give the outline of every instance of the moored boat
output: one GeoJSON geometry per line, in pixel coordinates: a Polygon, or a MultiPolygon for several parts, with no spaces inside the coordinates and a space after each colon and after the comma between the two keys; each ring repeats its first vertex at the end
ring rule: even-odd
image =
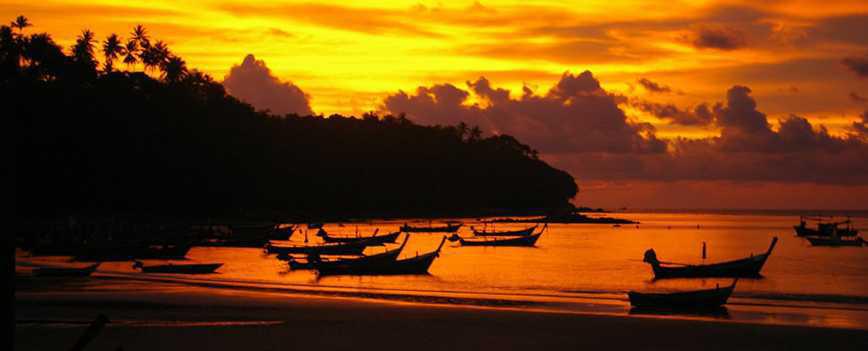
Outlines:
{"type": "Polygon", "coordinates": [[[489,231],[484,229],[480,231],[471,226],[471,230],[475,236],[526,236],[530,235],[535,231],[538,226],[538,224],[531,227],[523,229],[518,230],[506,231],[489,231]]]}
{"type": "Polygon", "coordinates": [[[270,254],[279,254],[330,255],[328,254],[337,255],[358,255],[363,252],[367,245],[364,240],[359,242],[329,243],[318,245],[274,245],[270,243],[266,244],[265,251],[270,254]]]}
{"type": "Polygon", "coordinates": [[[97,263],[83,267],[51,267],[47,266],[37,267],[33,269],[33,275],[40,277],[83,277],[90,276],[98,267],[101,263],[97,263]]]}
{"type": "Polygon", "coordinates": [[[708,289],[669,293],[643,293],[631,291],[628,294],[631,305],[638,308],[661,308],[684,309],[711,309],[718,308],[726,303],[735,288],[738,279],[735,279],[730,286],[721,288],[719,286],[713,289],[708,289]]]}
{"type": "Polygon", "coordinates": [[[457,241],[463,246],[509,246],[528,247],[535,246],[535,244],[547,227],[545,224],[542,229],[538,233],[524,236],[511,236],[503,238],[494,238],[494,239],[485,237],[475,238],[463,238],[455,234],[449,237],[449,240],[454,242],[457,241]]]}
{"type": "Polygon", "coordinates": [[[352,258],[341,258],[333,260],[323,260],[316,256],[309,256],[307,260],[307,264],[301,263],[293,265],[292,259],[289,263],[292,269],[300,269],[304,267],[308,267],[323,272],[340,271],[344,274],[351,274],[356,271],[364,272],[372,266],[387,264],[394,262],[400,254],[405,246],[409,238],[409,234],[398,248],[386,251],[382,253],[352,258]]]}
{"type": "Polygon", "coordinates": [[[447,237],[445,235],[435,251],[407,258],[390,261],[375,262],[363,265],[337,265],[326,267],[318,267],[318,272],[320,276],[335,275],[421,275],[428,274],[428,271],[434,260],[438,257],[447,237]]]}
{"type": "Polygon", "coordinates": [[[134,261],[133,266],[134,269],[139,269],[145,273],[164,273],[187,274],[203,274],[212,273],[223,265],[223,263],[196,263],[174,264],[172,263],[156,265],[145,265],[140,261],[134,261]]]}
{"type": "Polygon", "coordinates": [[[708,264],[702,264],[694,265],[659,261],[654,250],[650,249],[646,251],[643,261],[651,265],[656,279],[669,278],[717,277],[749,277],[756,278],[761,277],[760,272],[764,264],[777,244],[778,238],[774,237],[768,249],[765,253],[741,259],[723,262],[708,264]]]}
{"type": "Polygon", "coordinates": [[[464,224],[460,223],[448,223],[444,226],[430,226],[426,227],[412,226],[405,224],[399,228],[402,232],[415,233],[439,233],[443,232],[448,233],[453,233],[457,231],[464,224]]]}
{"type": "Polygon", "coordinates": [[[835,236],[830,237],[812,236],[808,236],[804,237],[809,241],[812,246],[829,246],[833,247],[844,246],[853,246],[860,247],[865,245],[865,240],[862,238],[857,236],[857,237],[851,239],[847,239],[835,236]]]}
{"type": "Polygon", "coordinates": [[[796,226],[793,226],[797,236],[806,237],[804,236],[829,237],[836,235],[842,237],[854,236],[858,235],[858,230],[852,227],[852,223],[849,218],[842,221],[834,221],[832,217],[808,217],[802,216],[800,219],[800,224],[796,226]],[[816,229],[807,226],[808,221],[816,222],[816,229]],[[841,225],[847,225],[843,228],[840,228],[841,225]]]}
{"type": "Polygon", "coordinates": [[[382,245],[386,243],[394,243],[397,239],[401,232],[394,232],[378,236],[376,230],[372,236],[357,237],[337,236],[332,236],[323,229],[321,228],[317,231],[316,235],[323,239],[327,243],[357,243],[361,242],[369,246],[378,245],[382,245]]]}

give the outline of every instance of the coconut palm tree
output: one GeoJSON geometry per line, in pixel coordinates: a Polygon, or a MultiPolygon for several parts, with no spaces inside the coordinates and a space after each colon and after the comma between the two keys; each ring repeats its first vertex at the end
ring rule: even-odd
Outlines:
{"type": "Polygon", "coordinates": [[[162,71],[162,78],[167,82],[171,84],[176,83],[180,81],[186,76],[187,72],[186,64],[184,60],[179,57],[171,54],[161,67],[162,71]]]}
{"type": "Polygon", "coordinates": [[[16,19],[16,20],[11,23],[11,27],[13,28],[17,28],[19,31],[19,35],[23,35],[23,32],[24,28],[31,26],[31,25],[25,16],[21,15],[19,15],[16,19]]]}
{"type": "Polygon", "coordinates": [[[116,34],[112,34],[107,37],[103,44],[102,48],[105,59],[105,71],[110,73],[113,69],[113,62],[117,59],[124,54],[125,49],[119,38],[116,34]]]}
{"type": "Polygon", "coordinates": [[[95,36],[92,31],[85,29],[77,38],[75,43],[72,48],[72,54],[73,61],[87,67],[88,70],[95,70],[97,64],[94,53],[94,41],[95,36]]]}
{"type": "Polygon", "coordinates": [[[162,66],[167,60],[170,55],[170,52],[167,45],[163,41],[159,41],[152,45],[143,48],[140,54],[140,58],[144,66],[146,71],[151,71],[162,67],[162,66]]]}
{"type": "Polygon", "coordinates": [[[132,33],[132,39],[136,41],[139,47],[143,49],[150,47],[150,40],[147,33],[146,28],[140,24],[135,26],[132,33]]]}
{"type": "Polygon", "coordinates": [[[124,55],[123,62],[127,65],[128,69],[136,64],[140,60],[138,59],[139,51],[138,43],[135,39],[130,39],[124,48],[124,55]]]}

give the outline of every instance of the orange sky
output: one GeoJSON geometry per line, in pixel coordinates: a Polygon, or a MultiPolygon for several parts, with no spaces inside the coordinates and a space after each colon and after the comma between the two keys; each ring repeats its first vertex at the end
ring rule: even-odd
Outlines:
{"type": "MultiPolygon", "coordinates": [[[[543,95],[566,71],[577,73],[590,69],[606,91],[634,99],[688,109],[697,105],[725,101],[727,89],[735,85],[746,85],[774,128],[780,119],[796,114],[840,137],[868,107],[868,79],[842,64],[843,58],[868,56],[868,2],[862,1],[582,1],[462,1],[454,2],[426,1],[320,2],[207,0],[203,1],[1,1],[0,16],[9,20],[22,13],[35,25],[28,31],[49,32],[60,43],[67,47],[81,29],[90,28],[101,39],[113,32],[127,38],[133,24],[144,24],[154,38],[165,40],[191,67],[203,70],[220,80],[249,53],[264,61],[279,79],[292,82],[310,96],[310,106],[316,114],[357,114],[382,108],[384,98],[401,90],[412,93],[419,86],[447,83],[463,88],[483,75],[495,86],[509,89],[516,98],[524,85],[543,95]],[[642,77],[666,89],[655,93],[638,82],[642,77]]],[[[621,107],[632,121],[651,122],[660,138],[717,136],[717,127],[670,124],[625,102],[621,107]]],[[[472,95],[467,103],[480,102],[472,95]]]]}

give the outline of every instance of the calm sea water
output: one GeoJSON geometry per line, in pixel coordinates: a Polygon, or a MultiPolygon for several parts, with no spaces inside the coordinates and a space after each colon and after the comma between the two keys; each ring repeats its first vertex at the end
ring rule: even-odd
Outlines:
{"type": "MultiPolygon", "coordinates": [[[[765,252],[774,236],[779,238],[778,244],[762,271],[763,279],[741,279],[729,306],[730,318],[771,322],[785,320],[791,323],[868,328],[868,248],[833,248],[811,247],[807,241],[794,236],[792,225],[798,224],[798,216],[790,213],[643,213],[614,213],[618,217],[636,220],[642,224],[621,226],[580,224],[551,225],[534,248],[484,247],[464,247],[448,242],[426,276],[318,277],[311,271],[290,271],[285,263],[254,248],[193,248],[188,256],[192,261],[225,262],[218,274],[170,279],[189,279],[199,282],[319,291],[323,290],[420,296],[449,296],[466,298],[540,302],[549,307],[607,313],[623,313],[629,309],[625,294],[629,290],[650,291],[674,291],[728,285],[731,279],[685,279],[654,281],[650,267],[641,261],[645,249],[654,248],[661,260],[701,264],[701,242],[707,243],[707,263],[740,258],[765,252]]],[[[406,221],[389,221],[360,224],[327,224],[326,229],[333,235],[371,234],[377,227],[381,233],[394,231],[406,221]]],[[[444,234],[412,234],[401,257],[428,252],[435,249],[444,234]]],[[[145,276],[131,270],[129,263],[118,262],[101,265],[100,273],[128,276],[145,276]]],[[[853,217],[856,228],[868,228],[868,217],[853,217]]],[[[527,224],[497,224],[497,230],[520,229],[527,224]]],[[[460,235],[470,235],[469,225],[481,225],[466,220],[460,235]]],[[[304,241],[304,233],[295,232],[293,241],[304,241]]],[[[317,241],[312,230],[308,238],[312,243],[317,241]]],[[[386,250],[382,248],[369,248],[369,253],[386,250]]]]}

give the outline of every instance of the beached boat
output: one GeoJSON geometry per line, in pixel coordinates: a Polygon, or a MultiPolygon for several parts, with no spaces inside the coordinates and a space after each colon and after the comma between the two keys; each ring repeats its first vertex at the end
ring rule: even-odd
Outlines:
{"type": "Polygon", "coordinates": [[[524,229],[508,231],[494,231],[496,230],[489,231],[484,229],[480,231],[471,226],[471,230],[475,236],[527,236],[532,234],[536,229],[539,225],[534,225],[534,226],[524,229]]]}
{"type": "Polygon", "coordinates": [[[448,223],[444,226],[431,226],[430,222],[428,227],[412,226],[405,224],[399,228],[403,232],[414,233],[439,233],[443,232],[448,233],[453,233],[457,231],[464,224],[460,223],[448,223]]]}
{"type": "Polygon", "coordinates": [[[401,232],[394,232],[378,236],[376,230],[372,236],[359,237],[335,236],[329,235],[324,229],[320,228],[316,234],[318,236],[323,239],[326,243],[356,243],[361,242],[369,246],[378,245],[382,245],[386,243],[394,243],[397,239],[401,232]]]}
{"type": "Polygon", "coordinates": [[[46,266],[40,267],[33,268],[33,275],[40,277],[83,277],[90,276],[98,267],[101,263],[97,263],[83,267],[50,267],[46,266]]]}
{"type": "Polygon", "coordinates": [[[323,276],[332,275],[417,275],[428,274],[428,271],[433,262],[439,255],[446,238],[445,235],[435,251],[403,259],[377,262],[361,265],[343,265],[321,266],[317,268],[319,275],[323,276]]]}
{"type": "Polygon", "coordinates": [[[139,269],[143,272],[148,273],[165,273],[188,274],[203,274],[212,273],[223,265],[223,263],[180,264],[174,264],[172,263],[156,265],[145,265],[140,261],[134,261],[133,266],[134,269],[139,269]]]}
{"type": "Polygon", "coordinates": [[[865,245],[865,240],[860,237],[856,237],[851,239],[847,239],[835,236],[830,237],[814,236],[807,236],[804,238],[809,241],[812,246],[830,246],[834,247],[841,246],[855,246],[860,247],[865,245]]]}
{"type": "Polygon", "coordinates": [[[329,243],[318,245],[274,245],[270,243],[265,245],[265,251],[270,254],[278,254],[331,255],[358,255],[363,252],[367,245],[365,241],[357,242],[335,243],[329,243]]]}
{"type": "Polygon", "coordinates": [[[351,258],[340,258],[332,260],[323,259],[319,256],[315,255],[308,256],[306,262],[302,262],[294,260],[289,260],[290,269],[316,269],[320,271],[326,271],[339,270],[349,272],[356,270],[364,270],[370,266],[391,263],[395,261],[407,243],[409,236],[407,236],[399,247],[395,249],[386,251],[382,253],[351,258]]]}
{"type": "Polygon", "coordinates": [[[737,260],[708,264],[697,264],[699,265],[676,263],[659,261],[653,249],[646,250],[643,261],[651,265],[656,279],[669,278],[710,277],[751,277],[755,278],[760,277],[760,271],[776,245],[778,238],[774,237],[768,249],[765,253],[737,260]]]}
{"type": "Polygon", "coordinates": [[[731,285],[727,287],[692,291],[668,293],[643,293],[631,291],[628,294],[629,299],[632,306],[640,308],[661,308],[684,309],[709,309],[718,308],[726,303],[735,288],[738,279],[735,279],[731,285]]]}
{"type": "Polygon", "coordinates": [[[455,234],[449,237],[449,240],[454,242],[457,241],[463,246],[512,246],[529,247],[534,246],[537,241],[547,227],[545,224],[542,229],[538,233],[524,236],[512,236],[504,238],[495,238],[495,239],[483,237],[479,238],[463,238],[455,234]]]}
{"type": "Polygon", "coordinates": [[[793,226],[797,236],[802,236],[829,237],[835,235],[842,237],[855,236],[858,234],[858,230],[852,227],[852,223],[849,218],[842,221],[837,221],[831,220],[833,217],[808,217],[802,216],[800,219],[800,224],[796,226],[793,226]],[[816,222],[816,229],[807,226],[807,221],[812,221],[816,222]],[[846,227],[842,228],[838,226],[845,225],[846,223],[846,227]]]}

